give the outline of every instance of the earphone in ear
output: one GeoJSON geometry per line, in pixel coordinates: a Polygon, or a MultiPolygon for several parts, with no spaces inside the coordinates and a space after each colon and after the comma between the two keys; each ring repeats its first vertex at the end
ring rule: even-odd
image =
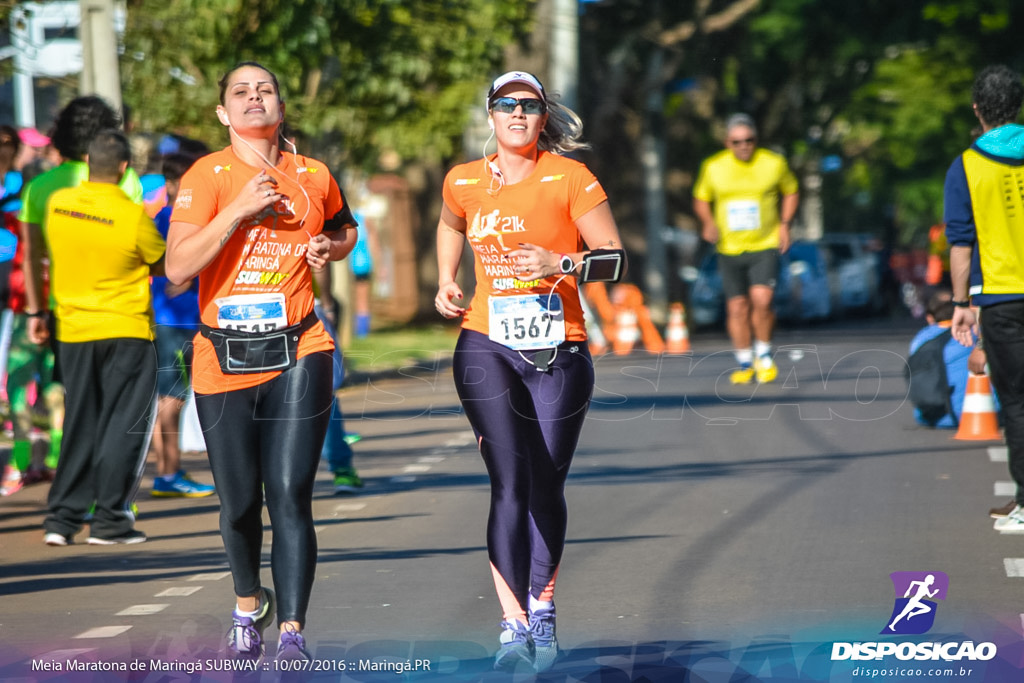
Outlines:
{"type": "Polygon", "coordinates": [[[494,126],[493,119],[489,118],[488,119],[488,123],[489,127],[492,131],[494,130],[494,126]]]}

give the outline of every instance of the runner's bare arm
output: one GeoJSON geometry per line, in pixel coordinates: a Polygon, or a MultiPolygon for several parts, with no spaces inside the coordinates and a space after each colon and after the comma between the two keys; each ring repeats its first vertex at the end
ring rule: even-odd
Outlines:
{"type": "Polygon", "coordinates": [[[175,284],[182,284],[202,271],[216,256],[241,223],[247,218],[258,215],[286,197],[276,192],[276,182],[262,171],[248,182],[234,199],[204,227],[180,221],[174,221],[170,224],[167,241],[166,270],[168,279],[175,284]]]}
{"type": "Polygon", "coordinates": [[[453,318],[465,312],[464,308],[453,303],[452,299],[462,299],[463,294],[455,279],[459,268],[466,239],[465,233],[467,228],[466,218],[458,216],[443,204],[437,230],[438,285],[435,306],[440,314],[447,318],[453,318]]]}
{"type": "MultiPolygon", "coordinates": [[[[46,248],[40,224],[21,222],[21,236],[25,244],[24,260],[25,278],[26,312],[35,313],[46,310],[47,306],[43,296],[43,260],[46,253],[46,248]]],[[[38,316],[29,319],[28,332],[29,339],[34,343],[40,344],[46,341],[49,336],[45,318],[38,316]]]]}

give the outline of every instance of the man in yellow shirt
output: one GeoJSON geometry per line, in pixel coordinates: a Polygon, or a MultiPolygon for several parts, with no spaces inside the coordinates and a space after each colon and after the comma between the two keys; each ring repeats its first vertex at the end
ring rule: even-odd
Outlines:
{"type": "Polygon", "coordinates": [[[772,301],[779,269],[779,255],[788,249],[790,242],[790,225],[799,203],[798,182],[782,156],[757,146],[757,130],[753,119],[745,114],[736,114],[728,119],[726,126],[726,149],[704,160],[693,191],[695,212],[702,223],[702,238],[716,245],[724,295],[726,299],[727,328],[739,367],[729,378],[733,383],[744,384],[756,379],[763,384],[777,378],[778,371],[771,354],[771,343],[775,319],[772,301]]]}
{"type": "Polygon", "coordinates": [[[89,181],[54,193],[47,204],[46,239],[51,259],[51,293],[56,303],[57,351],[66,389],[66,408],[61,455],[49,496],[44,542],[50,545],[68,545],[81,526],[89,505],[96,501],[88,543],[95,545],[144,542],[147,536],[134,528],[134,517],[126,508],[145,460],[155,405],[156,369],[149,275],[163,273],[164,241],[141,205],[134,203],[118,186],[128,167],[131,152],[125,135],[113,129],[99,132],[88,147],[89,181]]]}

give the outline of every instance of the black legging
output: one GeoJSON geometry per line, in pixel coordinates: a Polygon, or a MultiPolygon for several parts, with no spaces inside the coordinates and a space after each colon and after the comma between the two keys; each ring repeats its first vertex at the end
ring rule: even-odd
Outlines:
{"type": "MultiPolygon", "coordinates": [[[[487,533],[489,558],[497,574],[496,583],[506,620],[524,616],[528,593],[548,599],[563,552],[567,526],[567,514],[564,493],[565,482],[594,387],[594,369],[586,342],[563,342],[548,372],[541,372],[515,352],[474,331],[464,330],[460,335],[453,357],[454,381],[464,409],[476,436],[491,481],[491,501],[487,533]]],[[[530,359],[535,352],[525,351],[524,355],[530,359]]]]}
{"type": "Polygon", "coordinates": [[[278,602],[277,622],[296,621],[304,625],[315,572],[317,545],[312,513],[312,491],[330,414],[332,391],[332,353],[318,352],[300,358],[296,366],[270,381],[248,389],[196,396],[197,413],[204,432],[210,463],[221,505],[220,528],[237,596],[253,596],[259,592],[263,528],[262,511],[264,492],[274,533],[271,554],[271,569],[278,602]]]}

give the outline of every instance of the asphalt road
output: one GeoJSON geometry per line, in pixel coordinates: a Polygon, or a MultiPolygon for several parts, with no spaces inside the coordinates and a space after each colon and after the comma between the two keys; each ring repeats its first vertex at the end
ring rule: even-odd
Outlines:
{"type": "MultiPolygon", "coordinates": [[[[689,356],[611,355],[596,359],[598,386],[569,480],[569,540],[558,581],[559,639],[565,655],[541,681],[793,681],[912,680],[1023,681],[1024,537],[994,532],[987,508],[1009,499],[1004,446],[999,442],[963,441],[914,425],[902,370],[914,323],[869,320],[778,332],[779,381],[770,385],[734,387],[727,382],[733,363],[722,334],[699,335],[689,356]],[[897,598],[894,571],[947,577],[922,634],[884,635],[897,598]],[[863,660],[833,659],[839,642],[974,643],[968,650],[946,648],[947,660],[906,660],[901,653],[863,660]]],[[[307,629],[320,680],[506,680],[489,671],[501,617],[484,548],[489,482],[459,407],[446,358],[440,357],[391,379],[369,379],[342,392],[349,429],[365,437],[356,446],[356,465],[368,483],[363,495],[334,497],[326,469],[318,482],[314,506],[318,522],[319,562],[307,629]]],[[[216,652],[230,623],[231,585],[217,529],[217,499],[150,499],[150,471],[143,486],[139,526],[151,540],[135,547],[43,546],[44,484],[0,500],[0,671],[2,680],[190,680],[225,680],[216,652]],[[108,672],[68,672],[69,664],[108,672]]],[[[187,463],[196,479],[210,482],[209,470],[198,457],[187,463]]],[[[268,525],[264,578],[270,581],[268,525]]],[[[270,662],[262,679],[277,677],[270,662]]]]}

